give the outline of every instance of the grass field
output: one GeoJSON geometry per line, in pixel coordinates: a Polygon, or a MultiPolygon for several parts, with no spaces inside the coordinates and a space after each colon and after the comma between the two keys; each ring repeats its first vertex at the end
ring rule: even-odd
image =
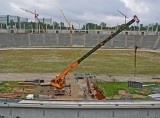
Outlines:
{"type": "MultiPolygon", "coordinates": [[[[142,89],[134,88],[128,87],[128,83],[126,82],[96,82],[96,87],[97,85],[99,89],[100,88],[106,96],[113,96],[118,94],[119,90],[125,90],[131,94],[136,94],[140,95],[147,96],[150,94],[152,94],[156,93],[152,88],[153,86],[142,87],[144,88],[142,89]]],[[[160,83],[156,82],[146,82],[142,84],[145,85],[149,85],[154,84],[154,87],[158,87],[158,88],[160,87],[160,83]]]]}
{"type": "MultiPolygon", "coordinates": [[[[84,49],[86,48],[69,48],[65,49],[61,48],[61,49],[54,48],[52,49],[32,49],[4,50],[0,50],[0,72],[3,73],[9,73],[7,72],[16,73],[57,73],[61,72],[75,61],[76,61],[81,57],[87,52],[91,49],[90,48],[84,49]]],[[[75,68],[71,71],[73,72],[84,73],[105,74],[133,74],[134,72],[134,50],[109,50],[105,49],[103,50],[98,50],[86,59],[80,64],[75,68]]],[[[160,53],[156,52],[138,51],[137,54],[137,64],[136,73],[139,74],[160,74],[160,53]]]]}

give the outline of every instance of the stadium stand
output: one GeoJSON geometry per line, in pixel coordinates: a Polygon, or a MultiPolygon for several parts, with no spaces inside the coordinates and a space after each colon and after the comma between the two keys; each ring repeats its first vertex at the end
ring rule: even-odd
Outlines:
{"type": "Polygon", "coordinates": [[[59,33],[59,37],[58,46],[71,46],[72,45],[70,41],[70,35],[72,34],[65,34],[61,33],[60,35],[59,33]]]}
{"type": "Polygon", "coordinates": [[[141,48],[143,37],[142,35],[127,35],[127,48],[132,48],[136,45],[140,48],[141,48]]]}
{"type": "Polygon", "coordinates": [[[14,40],[15,46],[16,47],[25,47],[29,46],[29,44],[28,35],[24,34],[17,34],[15,35],[16,34],[12,35],[14,40]]]}
{"type": "Polygon", "coordinates": [[[49,33],[44,35],[45,42],[45,46],[58,46],[57,33],[56,35],[52,33],[49,33]]]}
{"type": "Polygon", "coordinates": [[[141,47],[142,48],[153,49],[154,46],[156,42],[158,36],[156,35],[146,35],[145,37],[144,35],[143,41],[141,47]]]}
{"type": "Polygon", "coordinates": [[[125,46],[126,36],[121,34],[118,35],[112,39],[113,41],[113,47],[116,48],[124,48],[125,46]]]}
{"type": "Polygon", "coordinates": [[[157,45],[156,49],[160,49],[160,39],[157,45]]]}
{"type": "MultiPolygon", "coordinates": [[[[58,46],[94,46],[98,44],[98,43],[102,41],[109,36],[109,33],[105,34],[103,34],[97,33],[99,34],[93,33],[94,34],[86,33],[80,34],[60,33],[55,33],[35,34],[27,34],[7,33],[0,33],[0,48],[11,47],[36,47],[43,46],[47,47],[58,46]]],[[[160,49],[160,35],[150,34],[140,34],[138,35],[122,33],[115,37],[104,45],[105,47],[112,48],[133,48],[136,44],[139,48],[154,49],[160,49]]]]}
{"type": "Polygon", "coordinates": [[[0,47],[15,47],[15,42],[12,35],[14,34],[0,34],[0,47]]]}
{"type": "Polygon", "coordinates": [[[73,46],[84,46],[85,44],[85,34],[79,35],[78,34],[74,34],[73,36],[72,34],[72,42],[73,46]]]}
{"type": "MultiPolygon", "coordinates": [[[[102,42],[105,38],[106,40],[106,37],[110,36],[107,34],[99,34],[98,37],[98,43],[102,42]]],[[[108,41],[107,44],[106,42],[104,46],[108,48],[111,48],[113,46],[111,44],[112,40],[108,41]]]]}
{"type": "Polygon", "coordinates": [[[30,45],[33,46],[44,46],[44,42],[43,39],[42,34],[31,34],[30,37],[30,45]]]}
{"type": "Polygon", "coordinates": [[[155,44],[153,48],[154,49],[160,49],[160,36],[158,36],[155,44]]]}
{"type": "Polygon", "coordinates": [[[85,46],[96,46],[98,43],[98,35],[96,34],[87,34],[86,37],[85,46]]]}

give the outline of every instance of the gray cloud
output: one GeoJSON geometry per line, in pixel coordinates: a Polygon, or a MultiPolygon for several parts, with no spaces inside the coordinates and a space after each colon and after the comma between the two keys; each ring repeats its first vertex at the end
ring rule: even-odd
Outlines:
{"type": "Polygon", "coordinates": [[[140,19],[142,24],[148,24],[158,22],[160,21],[159,12],[158,8],[160,3],[160,1],[158,0],[106,0],[56,0],[9,0],[5,1],[5,0],[0,2],[1,4],[1,9],[0,14],[2,15],[7,14],[12,15],[16,15],[29,18],[30,20],[34,20],[34,16],[31,14],[25,12],[18,8],[23,8],[28,9],[32,11],[36,10],[40,15],[39,18],[41,17],[45,17],[52,18],[56,21],[59,22],[65,22],[64,18],[60,12],[60,10],[64,10],[63,11],[68,20],[73,24],[75,20],[78,22],[82,24],[89,22],[100,24],[100,22],[104,22],[108,24],[109,25],[115,25],[124,23],[124,18],[121,14],[117,12],[117,10],[121,11],[129,17],[130,20],[135,13],[139,18],[140,19]]]}

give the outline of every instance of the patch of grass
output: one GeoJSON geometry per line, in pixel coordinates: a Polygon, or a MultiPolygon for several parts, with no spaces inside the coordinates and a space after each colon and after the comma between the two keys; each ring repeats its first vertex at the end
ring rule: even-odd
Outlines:
{"type": "Polygon", "coordinates": [[[20,90],[24,89],[31,88],[35,86],[29,86],[21,85],[17,82],[19,81],[4,81],[0,83],[0,93],[11,92],[12,91],[16,88],[18,90],[19,90],[22,89],[20,90]]]}
{"type": "MultiPolygon", "coordinates": [[[[28,49],[22,50],[24,49],[14,50],[0,50],[0,72],[10,72],[35,73],[48,73],[52,72],[52,73],[56,72],[60,73],[61,72],[74,62],[76,61],[89,51],[92,48],[52,48],[50,49],[28,49]]],[[[133,74],[134,72],[134,51],[132,50],[110,50],[105,49],[101,50],[98,50],[91,55],[82,62],[75,68],[71,71],[75,73],[79,72],[84,73],[106,74],[133,74]]],[[[137,54],[137,68],[136,70],[137,74],[160,74],[160,53],[156,52],[152,52],[138,51],[137,54]]]]}
{"type": "MultiPolygon", "coordinates": [[[[149,96],[147,95],[154,93],[152,88],[150,87],[152,86],[147,87],[143,87],[144,90],[145,88],[145,92],[144,92],[140,89],[139,89],[128,87],[128,83],[126,82],[96,82],[95,85],[96,86],[102,90],[105,95],[110,97],[118,94],[119,90],[125,90],[131,94],[137,94],[145,96],[149,96]]],[[[160,83],[154,82],[146,82],[142,84],[155,84],[155,86],[159,86],[160,88],[160,83]]]]}
{"type": "Polygon", "coordinates": [[[118,94],[118,90],[121,90],[127,87],[127,83],[121,82],[97,82],[95,85],[99,88],[104,92],[106,96],[112,96],[118,94]]]}

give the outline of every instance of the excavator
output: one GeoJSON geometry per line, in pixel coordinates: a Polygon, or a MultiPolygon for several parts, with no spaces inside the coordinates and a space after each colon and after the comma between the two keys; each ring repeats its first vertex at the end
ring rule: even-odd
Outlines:
{"type": "Polygon", "coordinates": [[[117,35],[122,31],[132,24],[132,23],[136,22],[139,23],[139,20],[137,16],[135,14],[133,18],[133,19],[128,22],[128,23],[121,25],[121,26],[118,30],[113,33],[107,38],[101,42],[91,50],[88,52],[78,60],[73,63],[60,74],[57,76],[56,77],[56,78],[50,81],[50,85],[51,85],[56,88],[59,89],[63,89],[61,88],[65,87],[65,77],[67,74],[69,72],[73,69],[85,59],[97,50],[107,42],[117,35]]]}

